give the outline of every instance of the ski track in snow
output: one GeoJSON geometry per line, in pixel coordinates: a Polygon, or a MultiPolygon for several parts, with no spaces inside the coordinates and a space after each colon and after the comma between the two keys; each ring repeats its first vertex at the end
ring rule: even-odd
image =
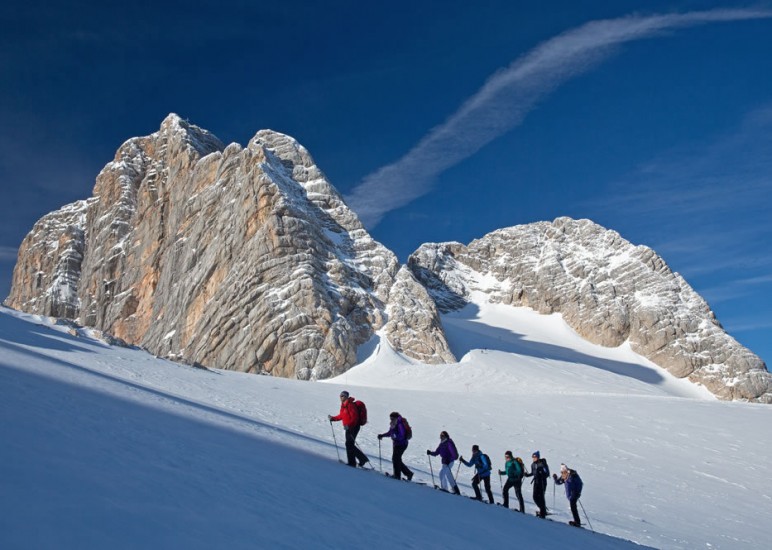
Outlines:
{"type": "MultiPolygon", "coordinates": [[[[2,311],[0,315],[3,441],[10,442],[2,452],[5,495],[0,516],[1,547],[175,547],[184,543],[197,549],[211,546],[254,547],[256,542],[294,548],[313,539],[322,547],[339,546],[341,532],[367,541],[368,546],[393,546],[387,525],[408,522],[405,546],[416,548],[503,544],[527,540],[527,546],[563,548],[625,545],[554,523],[568,521],[570,515],[562,487],[550,483],[546,502],[555,514],[552,523],[464,501],[405,483],[396,484],[339,466],[327,414],[338,414],[337,392],[344,388],[368,403],[370,421],[357,439],[376,469],[390,469],[390,444],[383,442],[380,462],[376,434],[386,430],[390,410],[398,410],[406,416],[416,432],[404,458],[419,479],[432,483],[426,450],[436,448],[439,431],[448,429],[463,456],[469,457],[472,443],[491,456],[496,469],[503,467],[503,451],[511,450],[528,464],[531,451],[539,449],[555,472],[562,461],[581,473],[585,486],[582,502],[596,531],[661,548],[765,548],[768,541],[766,522],[772,516],[772,485],[763,466],[772,447],[769,428],[772,408],[741,403],[717,403],[691,384],[666,377],[632,376],[600,368],[593,358],[621,362],[627,372],[636,359],[627,349],[596,349],[584,341],[577,345],[577,362],[571,363],[571,334],[565,334],[559,359],[551,347],[543,358],[533,351],[550,336],[549,323],[563,322],[540,316],[527,335],[520,319],[518,327],[507,327],[506,311],[494,308],[462,323],[453,344],[470,350],[458,365],[420,366],[394,353],[384,342],[369,348],[378,351],[359,366],[324,384],[198,369],[163,361],[139,350],[110,346],[66,333],[67,327],[48,326],[48,320],[2,311]],[[517,333],[501,350],[474,351],[474,334],[463,332],[464,323],[475,322],[477,334],[517,333]],[[525,337],[529,343],[520,356],[516,344],[525,337]]],[[[461,465],[458,483],[467,495],[473,471],[461,465]]],[[[523,485],[527,516],[534,508],[527,478],[523,485]]],[[[343,434],[339,423],[333,424],[343,460],[343,434]]],[[[492,488],[501,501],[498,476],[493,472],[492,488]]]]}

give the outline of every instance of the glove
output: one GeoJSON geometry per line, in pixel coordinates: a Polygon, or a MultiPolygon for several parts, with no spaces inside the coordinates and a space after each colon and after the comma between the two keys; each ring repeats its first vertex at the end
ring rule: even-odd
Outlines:
{"type": "Polygon", "coordinates": [[[557,476],[558,475],[554,474],[552,476],[555,481],[557,480],[557,476]]]}
{"type": "Polygon", "coordinates": [[[431,455],[431,451],[427,449],[426,453],[427,455],[431,455]]]}
{"type": "Polygon", "coordinates": [[[379,441],[383,438],[383,435],[381,434],[380,433],[377,437],[379,441]]]}
{"type": "Polygon", "coordinates": [[[332,421],[332,415],[328,415],[328,419],[331,423],[332,421]]]}

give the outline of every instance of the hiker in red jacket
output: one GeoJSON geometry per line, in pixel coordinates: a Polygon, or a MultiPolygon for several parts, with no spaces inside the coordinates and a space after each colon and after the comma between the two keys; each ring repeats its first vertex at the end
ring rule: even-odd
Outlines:
{"type": "Polygon", "coordinates": [[[329,422],[342,421],[345,434],[345,444],[347,455],[348,465],[355,468],[358,460],[360,468],[370,461],[365,454],[356,446],[356,438],[360,430],[359,415],[357,407],[354,398],[349,396],[349,392],[343,390],[340,395],[341,406],[339,415],[335,416],[328,415],[329,422]]]}

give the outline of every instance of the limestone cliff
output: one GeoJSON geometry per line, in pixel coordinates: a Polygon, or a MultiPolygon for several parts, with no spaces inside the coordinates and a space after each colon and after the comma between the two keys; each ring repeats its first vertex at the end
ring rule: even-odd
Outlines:
{"type": "Polygon", "coordinates": [[[75,319],[163,356],[213,367],[307,379],[325,378],[341,373],[356,362],[356,349],[386,323],[390,296],[397,281],[399,304],[409,302],[414,311],[399,323],[408,330],[415,321],[414,338],[390,337],[391,344],[401,353],[428,362],[452,361],[434,304],[408,271],[397,277],[400,266],[394,254],[372,239],[302,146],[288,136],[268,130],[260,131],[245,148],[235,144],[226,146],[210,133],[170,114],[156,134],[127,141],[97,177],[93,198],[61,209],[38,222],[22,244],[7,305],[25,311],[75,319]],[[440,329],[429,333],[421,331],[427,323],[440,329]]]}
{"type": "Polygon", "coordinates": [[[628,340],[634,350],[675,375],[702,384],[719,398],[772,403],[772,376],[760,359],[725,332],[704,300],[649,247],[632,245],[617,233],[603,228],[590,221],[560,218],[552,222],[541,222],[498,230],[465,246],[459,243],[425,244],[411,256],[408,263],[415,275],[427,288],[442,311],[450,311],[463,306],[473,291],[486,292],[490,301],[532,308],[541,313],[559,313],[574,330],[589,341],[606,346],[617,346],[628,340]],[[477,281],[489,281],[484,286],[477,281]]]}

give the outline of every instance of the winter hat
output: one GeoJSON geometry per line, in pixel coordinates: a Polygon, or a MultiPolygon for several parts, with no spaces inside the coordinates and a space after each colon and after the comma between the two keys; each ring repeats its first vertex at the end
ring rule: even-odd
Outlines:
{"type": "Polygon", "coordinates": [[[475,445],[472,446],[472,451],[475,452],[479,451],[479,446],[475,444],[475,445]]]}
{"type": "Polygon", "coordinates": [[[537,450],[532,453],[532,457],[534,457],[538,459],[540,459],[540,451],[537,450]]]}
{"type": "Polygon", "coordinates": [[[512,452],[508,450],[508,451],[505,452],[505,456],[511,458],[512,456],[512,452]]]}
{"type": "Polygon", "coordinates": [[[563,472],[567,472],[568,470],[567,466],[565,464],[561,463],[560,468],[560,470],[563,474],[563,472]]]}
{"type": "Polygon", "coordinates": [[[344,390],[340,393],[340,397],[349,398],[349,392],[344,390]]]}

